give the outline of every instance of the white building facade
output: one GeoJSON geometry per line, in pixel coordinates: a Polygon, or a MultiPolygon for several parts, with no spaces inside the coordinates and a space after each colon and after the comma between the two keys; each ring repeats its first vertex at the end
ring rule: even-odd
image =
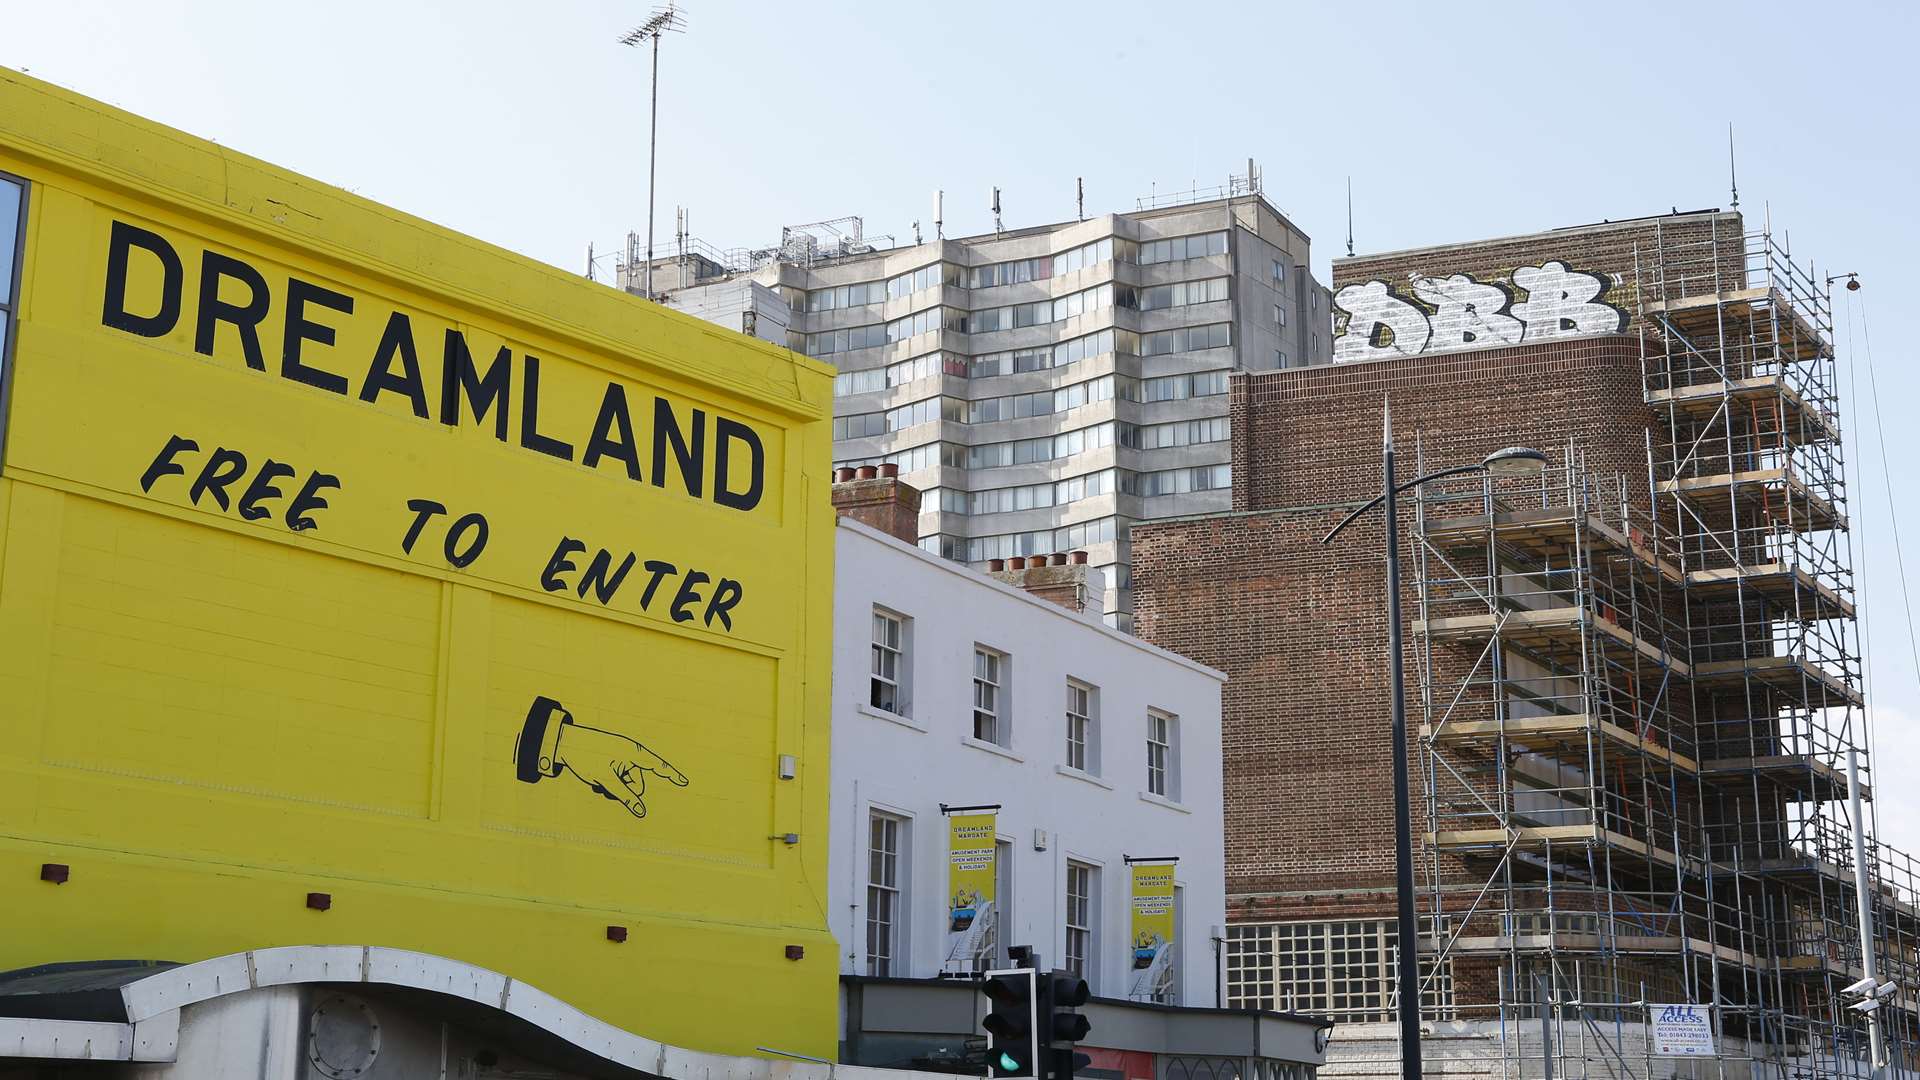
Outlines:
{"type": "Polygon", "coordinates": [[[1095,996],[1217,1006],[1217,939],[1225,922],[1220,723],[1222,674],[1066,609],[843,516],[837,532],[832,757],[831,925],[840,944],[842,974],[918,978],[1004,965],[1008,945],[1031,945],[1045,966],[1072,969],[1087,978],[1095,996]],[[969,961],[949,959],[948,830],[946,807],[995,806],[997,925],[969,961]],[[1175,858],[1175,946],[1158,995],[1138,993],[1131,925],[1131,858],[1175,858]]]}

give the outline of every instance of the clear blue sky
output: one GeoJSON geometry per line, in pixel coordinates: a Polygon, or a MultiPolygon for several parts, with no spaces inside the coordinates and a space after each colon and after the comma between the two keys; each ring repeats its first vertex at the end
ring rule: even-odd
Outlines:
{"type": "MultiPolygon", "coordinates": [[[[999,185],[1012,226],[1071,217],[1075,176],[1086,177],[1089,212],[1129,208],[1148,191],[1216,185],[1252,156],[1264,166],[1266,193],[1315,239],[1318,275],[1343,244],[1346,177],[1352,176],[1358,249],[1365,252],[1727,203],[1726,122],[1736,122],[1742,210],[1771,213],[1799,259],[1864,276],[1851,316],[1871,308],[1877,388],[1848,419],[1855,545],[1871,629],[1882,837],[1920,850],[1920,699],[1889,518],[1890,501],[1917,542],[1913,346],[1904,333],[1920,240],[1914,204],[1920,137],[1915,8],[1891,3],[1340,4],[759,2],[688,0],[689,33],[664,42],[658,233],[670,236],[676,204],[690,207],[694,234],[722,248],[769,242],[783,225],[862,214],[870,232],[906,237],[945,188],[949,236],[991,229],[987,190],[999,185]],[[1885,471],[1872,401],[1886,419],[1885,471]]],[[[0,21],[0,62],[546,261],[579,270],[589,241],[608,251],[645,220],[647,57],[613,40],[648,14],[644,3],[500,0],[317,4],[68,1],[14,7],[0,21]]],[[[1835,311],[1846,373],[1849,307],[1835,311]]],[[[1850,356],[1865,385],[1864,348],[1850,356]]]]}

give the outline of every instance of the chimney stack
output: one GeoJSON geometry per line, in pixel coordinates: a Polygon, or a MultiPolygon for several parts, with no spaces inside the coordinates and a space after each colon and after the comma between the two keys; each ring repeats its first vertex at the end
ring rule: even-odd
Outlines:
{"type": "Polygon", "coordinates": [[[1103,614],[1104,576],[1089,565],[1086,551],[1075,551],[989,560],[988,576],[1027,591],[1037,597],[1079,613],[1103,614]]]}
{"type": "Polygon", "coordinates": [[[919,490],[899,480],[897,463],[835,469],[831,500],[838,516],[846,516],[910,544],[917,545],[921,496],[919,490]]]}

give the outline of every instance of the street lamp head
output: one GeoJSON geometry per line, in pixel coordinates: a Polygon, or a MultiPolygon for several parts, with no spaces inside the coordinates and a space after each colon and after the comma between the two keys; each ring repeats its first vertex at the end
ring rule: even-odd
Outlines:
{"type": "Polygon", "coordinates": [[[1517,446],[1511,446],[1494,451],[1483,459],[1482,466],[1489,475],[1496,477],[1527,477],[1541,475],[1548,463],[1546,455],[1538,450],[1517,446]]]}

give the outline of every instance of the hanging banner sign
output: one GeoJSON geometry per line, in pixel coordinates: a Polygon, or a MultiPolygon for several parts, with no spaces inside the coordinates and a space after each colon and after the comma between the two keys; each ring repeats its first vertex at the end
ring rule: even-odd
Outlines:
{"type": "Polygon", "coordinates": [[[995,815],[991,813],[955,814],[949,817],[950,838],[947,939],[945,970],[961,972],[974,971],[978,959],[991,955],[997,946],[997,912],[995,890],[995,815]]]}
{"type": "Polygon", "coordinates": [[[1175,864],[1170,863],[1132,864],[1131,912],[1130,998],[1143,1000],[1164,999],[1172,989],[1176,941],[1175,864]]]}
{"type": "Polygon", "coordinates": [[[1711,1057],[1717,1053],[1708,1006],[1689,1004],[1650,1004],[1649,1009],[1653,1023],[1654,1055],[1664,1057],[1711,1057]]]}

